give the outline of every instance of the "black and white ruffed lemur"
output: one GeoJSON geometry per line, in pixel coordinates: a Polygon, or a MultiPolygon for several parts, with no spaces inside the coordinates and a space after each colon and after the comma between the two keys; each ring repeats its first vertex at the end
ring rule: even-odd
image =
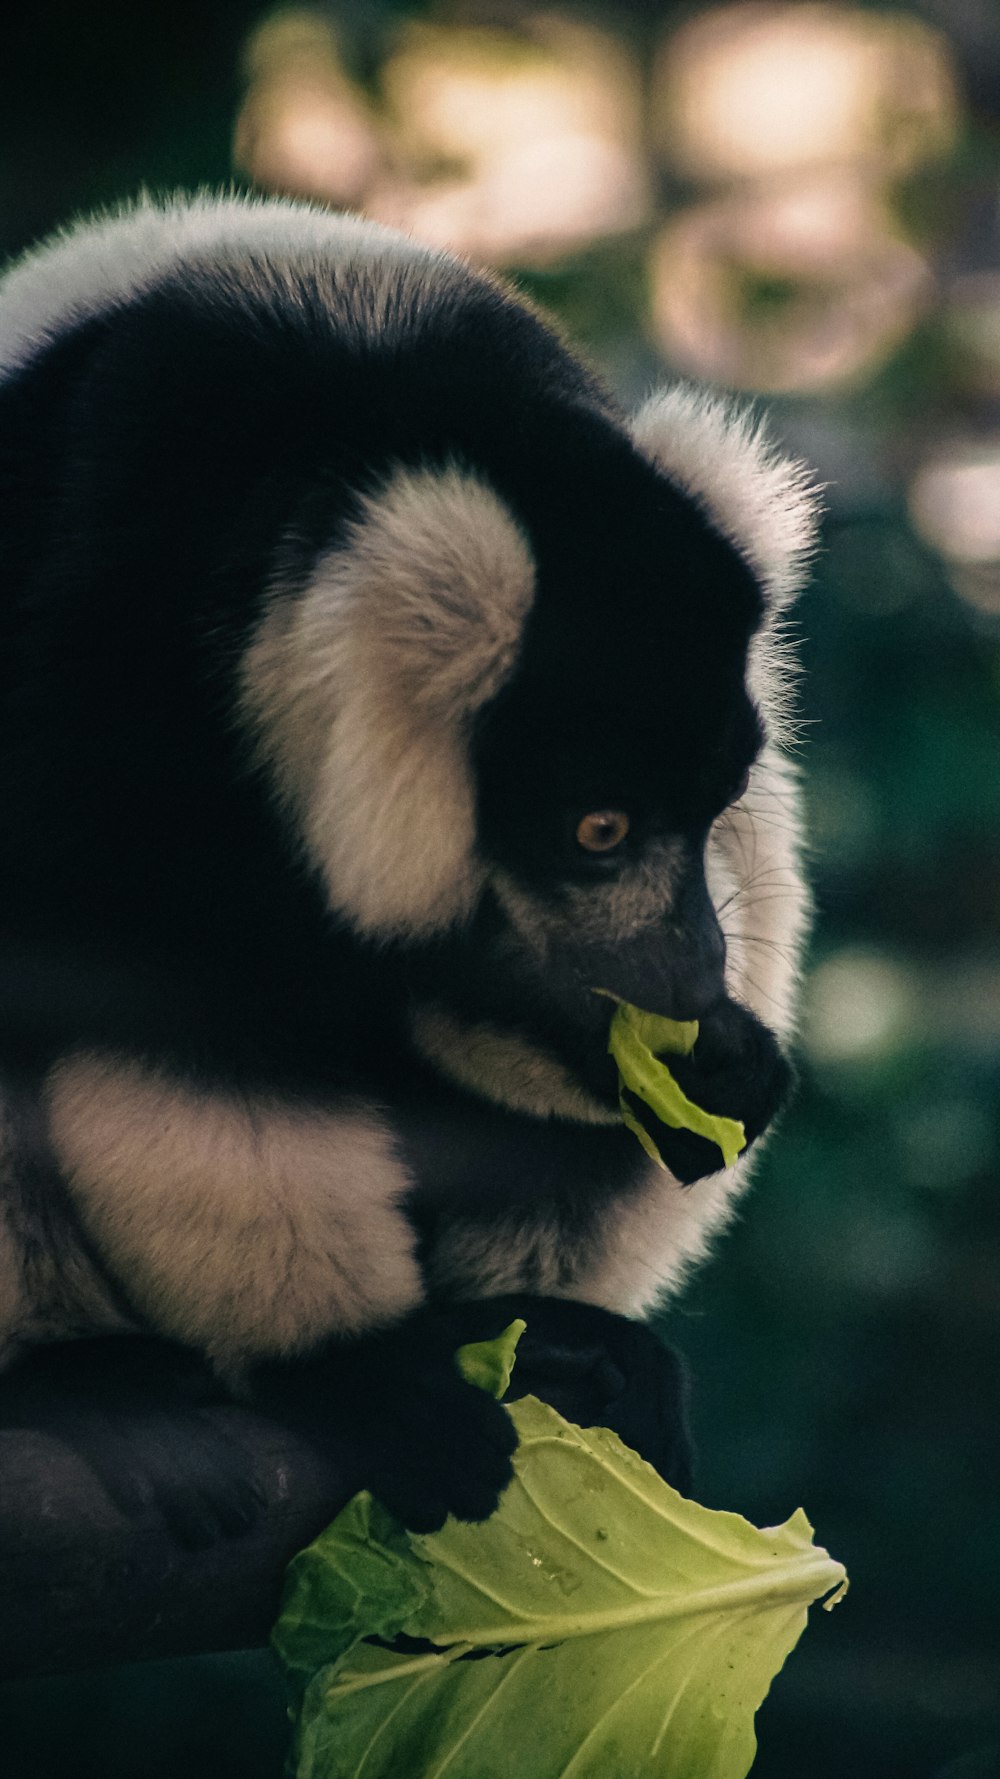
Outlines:
{"type": "Polygon", "coordinates": [[[5,1361],[41,1343],[150,1330],[206,1357],[226,1386],[323,1441],[414,1528],[487,1515],[511,1472],[510,1417],[456,1374],[451,1353],[524,1311],[529,1324],[518,1375],[576,1417],[613,1425],[668,1476],[685,1481],[687,1449],[676,1360],[638,1318],[674,1290],[746,1184],[746,1159],[723,1171],[714,1145],[647,1119],[670,1171],[658,1171],[621,1120],[605,990],[651,1011],[701,1022],[697,1050],[674,1069],[692,1099],[762,1134],[785,1095],[798,953],[804,925],[795,776],[781,752],[789,672],[781,616],[806,574],[816,503],[803,468],[780,457],[747,415],[688,387],[667,388],[630,417],[510,287],[393,231],[289,202],[227,199],[140,205],[70,230],[15,264],[0,285],[0,1344],[5,1361]]]}

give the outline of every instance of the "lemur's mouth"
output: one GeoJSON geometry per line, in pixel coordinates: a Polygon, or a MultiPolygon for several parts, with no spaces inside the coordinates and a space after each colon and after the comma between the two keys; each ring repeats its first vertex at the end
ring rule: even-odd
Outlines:
{"type": "Polygon", "coordinates": [[[649,1012],[625,1002],[617,1002],[611,1024],[609,1047],[619,1070],[622,1119],[651,1158],[664,1167],[662,1155],[638,1107],[652,1111],[657,1122],[672,1130],[687,1131],[717,1146],[724,1165],[731,1167],[746,1145],[746,1130],[741,1120],[716,1112],[710,1112],[686,1094],[672,1069],[680,1060],[691,1059],[697,1050],[700,1022],[675,1020],[649,1012]]]}

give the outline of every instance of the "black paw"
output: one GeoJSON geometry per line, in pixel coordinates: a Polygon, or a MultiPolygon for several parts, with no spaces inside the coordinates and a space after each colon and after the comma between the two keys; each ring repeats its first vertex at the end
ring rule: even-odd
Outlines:
{"type": "MultiPolygon", "coordinates": [[[[671,1072],[686,1095],[705,1111],[743,1122],[748,1147],[764,1132],[790,1095],[794,1074],[773,1033],[748,1010],[727,999],[701,1019],[698,1040],[691,1056],[667,1058],[671,1072]]],[[[650,1133],[664,1161],[676,1178],[686,1185],[720,1170],[724,1163],[717,1144],[684,1130],[674,1130],[662,1124],[645,1104],[627,1092],[628,1104],[650,1133]]]]}
{"type": "Polygon", "coordinates": [[[482,1521],[492,1513],[513,1473],[511,1460],[518,1441],[510,1416],[499,1403],[463,1379],[454,1361],[457,1348],[468,1341],[487,1339],[494,1330],[485,1328],[480,1305],[465,1305],[447,1313],[422,1309],[388,1332],[349,1342],[331,1343],[322,1353],[302,1362],[268,1363],[257,1368],[251,1389],[255,1404],[331,1457],[351,1491],[367,1487],[410,1531],[430,1532],[440,1528],[449,1514],[466,1521],[482,1521]]]}
{"type": "Polygon", "coordinates": [[[445,1331],[452,1351],[465,1341],[494,1339],[517,1317],[525,1321],[507,1400],[535,1394],[577,1426],[608,1426],[684,1494],[691,1486],[692,1451],[687,1421],[687,1383],[680,1359],[647,1325],[588,1303],[516,1293],[432,1311],[438,1328],[445,1331]]]}
{"type": "Polygon", "coordinates": [[[646,1325],[590,1304],[520,1294],[486,1301],[479,1307],[490,1323],[488,1337],[501,1331],[517,1315],[527,1324],[518,1346],[508,1401],[530,1393],[539,1397],[576,1425],[609,1427],[683,1494],[691,1487],[692,1452],[688,1429],[686,1377],[677,1355],[646,1325]]]}
{"type": "Polygon", "coordinates": [[[238,1535],[256,1522],[263,1505],[247,1452],[203,1409],[226,1398],[206,1367],[190,1352],[153,1337],[114,1337],[78,1341],[39,1350],[0,1381],[0,1426],[38,1429],[53,1436],[76,1452],[100,1482],[121,1513],[138,1523],[163,1524],[177,1544],[189,1549],[205,1548],[222,1536],[238,1535]]]}

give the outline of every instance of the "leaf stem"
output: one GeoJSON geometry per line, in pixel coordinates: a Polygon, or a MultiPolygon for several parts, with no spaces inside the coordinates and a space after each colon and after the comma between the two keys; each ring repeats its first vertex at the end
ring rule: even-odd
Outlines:
{"type": "MultiPolygon", "coordinates": [[[[570,1614],[519,1621],[503,1621],[497,1625],[462,1626],[461,1648],[513,1644],[559,1642],[652,1622],[665,1621],[718,1612],[736,1612],[768,1607],[784,1600],[799,1601],[805,1607],[846,1579],[844,1566],[818,1550],[813,1558],[769,1567],[761,1574],[714,1587],[679,1591],[675,1596],[667,1596],[574,1617],[570,1614]]],[[[410,1634],[429,1635],[434,1642],[440,1640],[424,1627],[409,1625],[410,1634]]],[[[442,1552],[437,1559],[452,1567],[442,1552]]],[[[443,1649],[453,1645],[439,1641],[443,1649]]]]}

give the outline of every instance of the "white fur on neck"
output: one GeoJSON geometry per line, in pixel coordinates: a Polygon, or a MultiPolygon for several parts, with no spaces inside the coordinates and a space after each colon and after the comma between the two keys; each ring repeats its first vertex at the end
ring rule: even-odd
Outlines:
{"type": "Polygon", "coordinates": [[[696,1264],[707,1254],[713,1239],[730,1222],[754,1162],[751,1158],[685,1187],[652,1165],[639,1186],[616,1205],[614,1217],[608,1219],[603,1239],[581,1261],[571,1283],[558,1294],[570,1295],[634,1317],[646,1314],[677,1293],[696,1264]]]}
{"type": "Polygon", "coordinates": [[[552,1054],[521,1035],[484,1022],[464,1022],[441,1006],[422,1006],[413,1013],[411,1027],[416,1048],[445,1076],[495,1104],[537,1117],[561,1117],[579,1123],[615,1126],[619,1121],[618,1111],[600,1104],[575,1081],[567,1068],[552,1054]]]}
{"type": "Polygon", "coordinates": [[[705,858],[708,887],[727,943],[726,979],[729,992],[783,1039],[791,1039],[795,1029],[802,950],[812,907],[801,869],[802,835],[798,775],[793,765],[770,745],[754,767],[746,794],[716,821],[710,834],[705,858]]]}

